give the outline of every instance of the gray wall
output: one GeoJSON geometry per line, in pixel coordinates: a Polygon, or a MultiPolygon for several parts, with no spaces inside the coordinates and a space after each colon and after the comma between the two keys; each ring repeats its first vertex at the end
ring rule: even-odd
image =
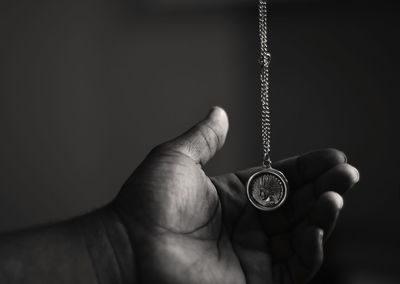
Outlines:
{"type": "MultiPolygon", "coordinates": [[[[181,1],[175,1],[174,10],[162,4],[166,1],[151,1],[143,6],[136,2],[83,0],[82,1],[41,1],[3,2],[0,17],[1,26],[0,103],[0,231],[8,230],[61,219],[76,215],[109,202],[117,192],[123,182],[154,145],[177,135],[205,115],[211,105],[221,105],[229,112],[231,127],[226,147],[207,168],[212,175],[258,164],[260,159],[258,97],[257,26],[255,5],[249,1],[218,2],[214,9],[213,5],[179,7],[181,1]]],[[[320,147],[337,147],[348,153],[350,162],[359,167],[362,181],[348,196],[338,228],[327,250],[328,260],[316,283],[399,283],[397,257],[400,253],[397,243],[400,236],[400,186],[397,175],[399,171],[399,79],[398,6],[384,1],[380,5],[354,4],[345,6],[340,2],[305,4],[292,3],[278,4],[272,5],[271,32],[272,66],[273,156],[274,160],[320,147]]]]}

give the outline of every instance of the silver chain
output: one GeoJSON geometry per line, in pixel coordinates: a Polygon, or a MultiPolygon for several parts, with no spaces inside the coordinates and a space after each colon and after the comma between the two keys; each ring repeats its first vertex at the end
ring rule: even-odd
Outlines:
{"type": "Polygon", "coordinates": [[[263,166],[268,168],[271,167],[270,151],[271,129],[270,111],[269,104],[269,66],[271,59],[271,55],[268,51],[267,24],[267,5],[266,1],[259,0],[259,26],[260,48],[260,58],[261,70],[260,74],[261,88],[261,126],[262,134],[263,156],[263,166]]]}

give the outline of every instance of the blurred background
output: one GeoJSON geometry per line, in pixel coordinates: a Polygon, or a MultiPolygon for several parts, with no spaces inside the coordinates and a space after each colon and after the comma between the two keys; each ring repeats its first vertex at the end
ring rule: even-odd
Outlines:
{"type": "MultiPolygon", "coordinates": [[[[0,231],[6,231],[68,218],[108,203],[115,195],[125,180],[154,145],[178,135],[205,115],[211,106],[220,105],[226,109],[230,117],[230,133],[225,147],[206,168],[212,175],[260,164],[259,82],[257,9],[255,0],[124,0],[20,1],[2,1],[0,16],[0,231]]],[[[318,1],[270,0],[271,95],[273,128],[272,153],[275,160],[317,148],[336,147],[346,152],[351,163],[361,170],[361,182],[346,197],[345,207],[336,231],[328,244],[324,266],[313,283],[389,284],[400,283],[400,219],[399,144],[400,98],[398,93],[400,77],[399,35],[400,21],[398,3],[386,1],[318,1]]]]}

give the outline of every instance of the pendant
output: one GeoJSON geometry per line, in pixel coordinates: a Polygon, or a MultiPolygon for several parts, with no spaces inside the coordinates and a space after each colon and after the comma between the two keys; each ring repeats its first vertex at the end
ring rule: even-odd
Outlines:
{"type": "Polygon", "coordinates": [[[270,167],[269,168],[265,168],[257,172],[250,177],[247,183],[247,195],[249,200],[254,206],[260,210],[267,211],[271,211],[276,209],[280,207],[285,201],[287,197],[288,193],[288,182],[283,173],[270,167]]]}

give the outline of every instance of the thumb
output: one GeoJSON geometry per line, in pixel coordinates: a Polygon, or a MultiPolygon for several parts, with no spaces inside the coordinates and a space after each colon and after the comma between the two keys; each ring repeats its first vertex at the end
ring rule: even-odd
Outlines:
{"type": "Polygon", "coordinates": [[[224,145],[229,126],[227,114],[221,107],[213,107],[205,118],[183,134],[167,143],[169,149],[176,151],[191,158],[197,163],[204,165],[211,159],[220,148],[224,145]]]}

